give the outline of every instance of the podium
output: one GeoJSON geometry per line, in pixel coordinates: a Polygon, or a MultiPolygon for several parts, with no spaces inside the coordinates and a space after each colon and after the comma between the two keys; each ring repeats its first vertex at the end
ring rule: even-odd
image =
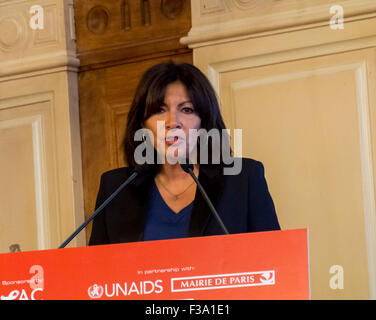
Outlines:
{"type": "Polygon", "coordinates": [[[275,231],[154,241],[35,251],[0,254],[0,299],[5,300],[95,300],[99,299],[164,300],[195,299],[203,300],[298,299],[310,299],[309,278],[309,265],[307,229],[275,231]]]}

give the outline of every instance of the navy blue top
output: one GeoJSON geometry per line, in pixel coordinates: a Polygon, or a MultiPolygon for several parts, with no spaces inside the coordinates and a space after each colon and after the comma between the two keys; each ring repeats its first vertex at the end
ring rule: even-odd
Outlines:
{"type": "Polygon", "coordinates": [[[187,206],[177,213],[174,212],[166,203],[163,199],[154,181],[151,192],[150,203],[147,215],[146,225],[144,231],[144,240],[154,240],[171,239],[189,237],[189,226],[193,205],[193,201],[187,206]]]}

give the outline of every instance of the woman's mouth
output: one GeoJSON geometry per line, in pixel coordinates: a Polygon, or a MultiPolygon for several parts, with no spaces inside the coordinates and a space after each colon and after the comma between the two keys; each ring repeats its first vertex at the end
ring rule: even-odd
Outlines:
{"type": "Polygon", "coordinates": [[[165,138],[167,146],[168,145],[172,145],[178,142],[179,141],[179,137],[177,136],[170,136],[165,138]]]}

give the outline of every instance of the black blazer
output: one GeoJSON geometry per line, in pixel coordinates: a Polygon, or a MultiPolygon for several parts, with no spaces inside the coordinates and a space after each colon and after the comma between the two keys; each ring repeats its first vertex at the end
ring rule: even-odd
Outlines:
{"type": "MultiPolygon", "coordinates": [[[[264,174],[264,168],[261,162],[251,159],[243,158],[241,174],[235,175],[223,175],[223,167],[219,165],[200,165],[199,176],[198,178],[230,233],[241,233],[261,231],[279,230],[280,228],[272,199],[269,193],[264,174]]],[[[137,178],[120,192],[118,196],[94,219],[89,245],[110,244],[127,242],[142,241],[148,208],[148,202],[155,171],[137,178]]],[[[215,219],[201,194],[197,188],[189,228],[189,237],[224,234],[215,219]]],[[[96,204],[96,208],[129,177],[132,172],[129,168],[125,167],[106,172],[102,175],[96,204]]]]}

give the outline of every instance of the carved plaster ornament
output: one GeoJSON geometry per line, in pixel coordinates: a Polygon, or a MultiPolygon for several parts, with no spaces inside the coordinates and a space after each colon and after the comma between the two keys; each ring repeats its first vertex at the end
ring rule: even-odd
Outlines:
{"type": "Polygon", "coordinates": [[[99,34],[104,32],[108,25],[109,16],[105,8],[101,6],[95,6],[88,12],[87,19],[87,26],[90,31],[94,33],[99,34]]]}
{"type": "Polygon", "coordinates": [[[165,16],[169,19],[174,19],[179,15],[180,15],[183,9],[184,4],[184,0],[161,0],[161,10],[164,15],[165,16]]]}

